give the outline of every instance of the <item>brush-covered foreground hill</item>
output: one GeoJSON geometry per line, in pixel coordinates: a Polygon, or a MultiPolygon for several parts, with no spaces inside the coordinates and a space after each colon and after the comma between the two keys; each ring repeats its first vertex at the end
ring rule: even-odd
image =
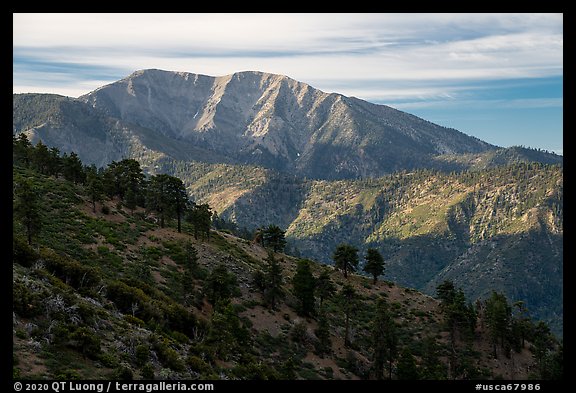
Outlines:
{"type": "Polygon", "coordinates": [[[13,167],[14,187],[29,183],[39,196],[41,230],[28,247],[22,219],[13,222],[13,375],[18,378],[43,379],[128,379],[366,379],[373,376],[373,350],[372,331],[376,318],[375,304],[377,299],[385,299],[389,314],[396,323],[397,355],[393,361],[393,378],[410,376],[431,379],[460,378],[526,378],[539,372],[530,341],[510,352],[497,346],[496,360],[486,326],[480,312],[472,337],[457,336],[452,346],[445,316],[437,299],[381,279],[376,285],[364,277],[353,275],[346,280],[340,272],[309,260],[312,274],[317,277],[325,270],[333,283],[337,294],[325,298],[321,307],[316,297],[317,312],[305,317],[298,314],[298,304],[291,282],[300,260],[283,254],[272,254],[281,266],[281,288],[285,294],[273,309],[265,300],[254,280],[256,271],[265,272],[270,256],[260,245],[212,230],[209,238],[195,239],[187,223],[179,234],[170,221],[165,228],[159,228],[154,216],[138,208],[131,212],[116,200],[104,200],[94,213],[85,188],[63,179],[41,175],[30,169],[13,167]],[[353,310],[338,294],[347,283],[356,292],[353,310]],[[346,309],[349,313],[349,346],[344,345],[346,309]],[[214,297],[221,299],[214,308],[214,297]]]}

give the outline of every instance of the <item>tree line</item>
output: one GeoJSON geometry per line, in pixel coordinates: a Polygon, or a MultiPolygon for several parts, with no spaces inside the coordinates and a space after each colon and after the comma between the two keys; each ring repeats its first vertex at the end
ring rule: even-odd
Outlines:
{"type": "MultiPolygon", "coordinates": [[[[195,238],[209,238],[212,221],[212,208],[207,204],[197,204],[188,197],[186,189],[181,179],[165,174],[145,175],[137,160],[129,159],[114,161],[104,168],[98,168],[94,165],[84,166],[75,152],[60,154],[59,148],[49,148],[40,141],[34,146],[23,133],[17,137],[13,135],[13,164],[34,170],[46,176],[61,177],[76,184],[83,185],[87,196],[92,204],[92,209],[95,214],[97,203],[101,203],[106,199],[117,199],[119,203],[133,212],[139,207],[144,208],[147,213],[155,213],[161,228],[165,227],[167,219],[177,219],[177,232],[181,232],[182,220],[192,225],[195,238]]],[[[20,218],[25,227],[29,245],[34,237],[38,235],[41,229],[41,197],[24,178],[14,184],[14,196],[15,200],[14,211],[16,217],[20,218]]],[[[106,214],[110,210],[102,203],[101,212],[106,214]]]]}

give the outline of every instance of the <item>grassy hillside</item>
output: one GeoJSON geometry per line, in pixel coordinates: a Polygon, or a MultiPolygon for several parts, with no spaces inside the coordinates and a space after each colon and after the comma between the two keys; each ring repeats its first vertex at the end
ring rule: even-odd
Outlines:
{"type": "Polygon", "coordinates": [[[285,229],[287,238],[301,255],[330,264],[332,252],[340,242],[352,243],[364,253],[368,247],[378,248],[386,258],[386,276],[402,285],[411,286],[432,295],[436,286],[445,278],[457,279],[471,298],[485,298],[493,287],[515,300],[525,301],[533,315],[550,323],[557,334],[562,335],[563,229],[563,171],[561,166],[521,162],[516,164],[472,171],[445,173],[434,171],[404,172],[376,179],[328,181],[304,180],[255,168],[228,166],[205,166],[199,176],[195,170],[179,171],[187,183],[189,192],[197,200],[210,203],[221,217],[251,229],[275,223],[285,229]],[[523,274],[527,280],[517,281],[517,274],[523,274]]]}
{"type": "MultiPolygon", "coordinates": [[[[437,299],[384,280],[374,284],[365,277],[353,275],[346,281],[340,272],[313,261],[309,261],[314,277],[326,270],[338,293],[348,283],[357,293],[355,310],[350,316],[350,345],[344,346],[345,304],[339,295],[327,297],[321,308],[316,298],[316,306],[327,318],[329,347],[320,346],[320,312],[307,316],[298,315],[298,303],[291,284],[299,259],[282,254],[274,254],[282,269],[284,298],[275,309],[268,306],[254,281],[254,274],[266,268],[268,252],[258,244],[213,230],[209,239],[195,239],[187,223],[179,234],[170,222],[166,228],[159,228],[154,216],[140,208],[130,212],[117,200],[106,200],[93,212],[84,187],[59,178],[44,176],[29,169],[14,167],[14,185],[27,179],[40,196],[42,229],[30,247],[21,221],[15,220],[13,226],[13,375],[19,378],[42,379],[108,379],[112,378],[203,379],[366,379],[372,377],[373,343],[371,338],[377,299],[385,299],[397,326],[398,350],[413,354],[420,377],[434,379],[457,378],[525,378],[534,373],[534,360],[529,343],[508,355],[513,357],[515,367],[502,351],[493,359],[487,328],[479,323],[472,337],[456,339],[457,352],[453,352],[445,317],[437,299]],[[227,278],[233,277],[229,303],[211,304],[209,287],[215,273],[223,267],[227,278]],[[448,359],[461,368],[448,367],[448,359]]],[[[400,361],[397,357],[392,378],[399,378],[400,361]]],[[[356,196],[368,205],[371,197],[356,196]]]]}

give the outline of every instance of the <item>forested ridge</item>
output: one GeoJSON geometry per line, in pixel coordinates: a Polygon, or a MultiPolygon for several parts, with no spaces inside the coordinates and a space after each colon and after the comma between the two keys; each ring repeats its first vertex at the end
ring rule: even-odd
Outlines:
{"type": "Polygon", "coordinates": [[[256,167],[225,165],[189,164],[166,159],[159,169],[181,176],[190,195],[197,200],[210,204],[219,217],[245,233],[273,223],[285,229],[289,252],[331,264],[330,254],[339,243],[345,241],[355,244],[364,252],[371,247],[379,249],[388,262],[388,275],[399,284],[419,289],[431,295],[443,279],[457,280],[470,298],[486,298],[494,287],[509,297],[526,301],[534,315],[549,322],[557,334],[562,334],[563,230],[563,169],[561,165],[522,161],[476,170],[444,172],[433,170],[404,171],[374,179],[328,181],[301,178],[256,167]],[[526,279],[516,280],[520,273],[526,279]]]}
{"type": "MultiPolygon", "coordinates": [[[[495,288],[482,300],[472,301],[454,279],[447,279],[435,285],[433,297],[399,285],[390,273],[392,261],[389,250],[370,246],[365,250],[353,235],[341,237],[329,252],[333,268],[306,258],[289,255],[292,229],[281,220],[268,220],[243,230],[244,239],[231,234],[242,231],[222,212],[215,216],[213,205],[201,199],[190,200],[191,184],[167,174],[145,174],[136,159],[116,160],[103,169],[84,165],[75,153],[63,154],[40,143],[33,147],[23,135],[13,139],[13,376],[17,378],[50,379],[371,379],[558,379],[563,375],[563,344],[552,334],[547,323],[533,319],[529,307],[495,288]]],[[[323,203],[342,203],[341,212],[353,201],[356,211],[381,208],[380,214],[388,218],[397,206],[415,212],[409,201],[428,198],[426,191],[435,186],[455,201],[448,229],[464,225],[481,226],[482,220],[474,215],[483,201],[494,200],[510,209],[501,209],[510,217],[520,217],[548,200],[552,216],[533,215],[544,226],[562,226],[562,199],[553,186],[541,192],[534,184],[555,184],[562,178],[558,168],[532,165],[512,167],[501,178],[525,179],[518,187],[529,196],[523,206],[507,202],[508,180],[496,184],[501,194],[476,193],[475,186],[484,181],[492,183],[496,172],[461,175],[413,173],[366,181],[362,192],[354,192],[355,181],[338,188],[334,183],[315,181],[266,182],[263,190],[298,190],[293,194],[282,192],[285,198],[305,206],[310,196],[322,194],[323,203]],[[326,192],[332,187],[349,194],[332,199],[326,192]],[[423,187],[419,192],[407,190],[414,180],[423,187]],[[408,187],[397,196],[390,190],[408,187]],[[446,181],[452,176],[459,179],[459,183],[446,181]]],[[[476,245],[493,236],[483,228],[467,239],[454,239],[476,245]]],[[[504,219],[494,233],[514,233],[518,228],[504,219]]],[[[441,224],[418,221],[418,214],[413,223],[425,233],[441,224]]],[[[203,177],[207,187],[218,187],[219,177],[203,177]]],[[[394,230],[399,242],[403,239],[400,225],[394,230]]],[[[257,176],[271,176],[253,168],[257,176]]],[[[387,232],[371,231],[377,237],[387,232]]],[[[264,215],[268,205],[259,206],[264,215]]]]}

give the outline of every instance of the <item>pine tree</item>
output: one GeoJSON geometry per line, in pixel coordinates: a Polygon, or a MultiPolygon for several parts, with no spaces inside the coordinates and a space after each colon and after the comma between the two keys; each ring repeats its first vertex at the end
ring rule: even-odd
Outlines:
{"type": "Polygon", "coordinates": [[[62,172],[65,179],[74,182],[75,184],[80,183],[84,183],[86,174],[85,174],[83,165],[76,153],[72,152],[71,151],[70,155],[64,155],[62,159],[62,172]]]}
{"type": "Polygon", "coordinates": [[[20,133],[17,138],[14,134],[13,137],[13,162],[16,164],[22,165],[26,167],[30,166],[31,161],[30,157],[32,153],[32,146],[25,133],[20,133]]]}
{"type": "Polygon", "coordinates": [[[316,281],[316,288],[315,290],[320,302],[320,308],[322,308],[324,300],[330,298],[335,293],[336,289],[333,283],[330,278],[330,272],[325,267],[320,274],[316,281]]]}
{"type": "Polygon", "coordinates": [[[315,329],[315,334],[318,339],[318,343],[316,347],[316,351],[320,357],[331,352],[331,347],[332,345],[330,337],[329,324],[328,319],[325,312],[321,310],[318,320],[318,326],[316,330],[315,329]]]}
{"type": "Polygon", "coordinates": [[[392,366],[397,354],[398,341],[397,328],[396,324],[389,309],[387,302],[383,297],[377,300],[376,309],[376,315],[373,323],[372,334],[372,347],[374,348],[373,363],[374,372],[377,379],[383,379],[383,369],[386,362],[388,365],[388,378],[392,379],[392,366]]]}
{"type": "Polygon", "coordinates": [[[350,319],[352,315],[356,309],[357,305],[357,294],[353,287],[349,284],[345,284],[339,293],[340,302],[340,306],[344,313],[345,319],[345,326],[344,343],[345,347],[349,347],[351,345],[350,332],[350,319]]]}
{"type": "Polygon", "coordinates": [[[89,197],[91,201],[94,214],[96,211],[96,202],[101,201],[103,196],[104,188],[101,177],[98,174],[94,168],[90,169],[90,167],[87,172],[87,180],[86,189],[89,197]]]}
{"type": "Polygon", "coordinates": [[[238,293],[236,276],[232,273],[228,271],[224,264],[220,264],[213,269],[204,282],[204,289],[203,291],[209,302],[214,306],[221,302],[225,303],[238,293]]]}
{"type": "Polygon", "coordinates": [[[241,321],[230,302],[222,300],[215,308],[208,331],[206,342],[215,352],[218,357],[223,360],[228,360],[231,355],[241,352],[249,345],[249,333],[245,326],[244,327],[241,321]]]}
{"type": "Polygon", "coordinates": [[[335,263],[335,267],[342,271],[343,271],[344,277],[347,278],[348,272],[352,272],[356,271],[357,266],[359,262],[358,254],[358,250],[357,248],[347,244],[341,244],[337,246],[332,258],[335,263]]]}
{"type": "Polygon", "coordinates": [[[42,174],[47,175],[49,171],[51,158],[50,152],[46,145],[42,141],[38,141],[36,145],[31,151],[31,161],[32,167],[42,174]]]}
{"type": "Polygon", "coordinates": [[[210,230],[212,222],[212,214],[211,207],[207,204],[193,204],[192,208],[188,210],[186,218],[194,227],[194,235],[195,239],[198,239],[198,235],[202,234],[204,238],[209,238],[210,234],[210,230]]]}
{"type": "Polygon", "coordinates": [[[159,213],[160,217],[161,227],[164,227],[166,217],[176,216],[178,224],[177,229],[181,233],[181,221],[188,203],[188,199],[185,187],[181,179],[165,174],[160,174],[150,178],[150,182],[148,186],[147,199],[147,207],[159,213]]]}
{"type": "Polygon", "coordinates": [[[23,178],[16,181],[14,193],[15,200],[14,201],[13,210],[15,217],[19,218],[26,230],[28,242],[30,246],[32,243],[32,238],[39,234],[42,226],[40,212],[40,197],[33,187],[29,180],[23,178]]]}
{"type": "Polygon", "coordinates": [[[114,161],[110,164],[108,166],[104,172],[104,182],[107,194],[111,197],[118,196],[123,200],[128,189],[131,189],[134,194],[137,195],[141,192],[140,186],[144,179],[144,175],[138,161],[133,159],[124,159],[118,162],[114,161]]]}
{"type": "Polygon", "coordinates": [[[286,246],[285,233],[281,228],[275,225],[270,225],[261,231],[262,237],[262,242],[263,246],[267,247],[271,247],[276,252],[283,252],[286,246]]]}
{"type": "Polygon", "coordinates": [[[312,274],[309,261],[307,260],[299,260],[297,263],[297,269],[292,281],[293,290],[294,294],[299,301],[299,305],[298,310],[301,315],[311,315],[314,311],[314,302],[315,280],[312,274]]]}
{"type": "Polygon", "coordinates": [[[446,368],[440,360],[441,352],[441,348],[434,337],[430,336],[424,338],[422,344],[423,348],[422,353],[422,360],[420,372],[420,378],[426,380],[442,380],[446,379],[446,368]]]}
{"type": "Polygon", "coordinates": [[[405,347],[400,354],[398,362],[397,367],[396,375],[399,380],[416,380],[420,379],[420,374],[416,362],[416,360],[409,348],[405,347]]]}
{"type": "Polygon", "coordinates": [[[490,297],[486,302],[486,321],[489,329],[493,347],[493,354],[496,359],[497,357],[497,345],[499,341],[501,349],[506,349],[507,339],[509,335],[509,331],[511,324],[511,307],[508,303],[505,295],[493,291],[490,297]]]}
{"type": "Polygon", "coordinates": [[[365,272],[371,274],[373,277],[373,283],[376,284],[378,276],[383,274],[384,270],[384,260],[382,256],[379,251],[373,248],[368,248],[365,258],[366,262],[364,269],[365,272]]]}
{"type": "Polygon", "coordinates": [[[272,309],[276,309],[276,302],[284,297],[284,292],[282,288],[282,283],[283,279],[282,272],[282,268],[278,261],[275,258],[273,252],[269,252],[266,260],[267,264],[264,279],[264,283],[265,287],[264,292],[264,300],[272,309]]]}

